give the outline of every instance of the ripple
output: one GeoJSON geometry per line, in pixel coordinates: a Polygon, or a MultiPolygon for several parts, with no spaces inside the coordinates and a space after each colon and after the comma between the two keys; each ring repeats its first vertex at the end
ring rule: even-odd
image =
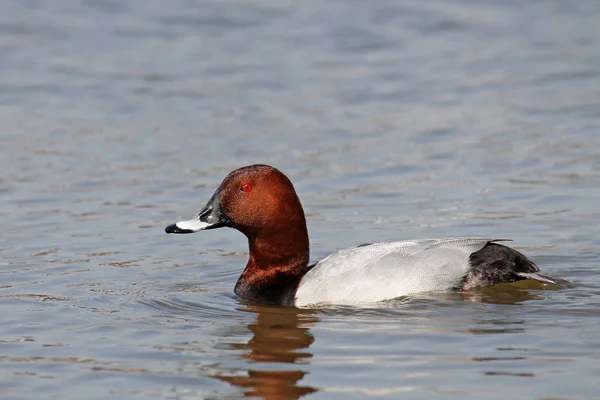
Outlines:
{"type": "Polygon", "coordinates": [[[196,319],[214,318],[220,320],[224,318],[239,317],[239,313],[235,307],[235,304],[230,296],[215,293],[211,291],[195,290],[185,290],[179,293],[174,293],[162,298],[144,298],[138,301],[152,310],[158,311],[163,315],[170,315],[196,319]]]}

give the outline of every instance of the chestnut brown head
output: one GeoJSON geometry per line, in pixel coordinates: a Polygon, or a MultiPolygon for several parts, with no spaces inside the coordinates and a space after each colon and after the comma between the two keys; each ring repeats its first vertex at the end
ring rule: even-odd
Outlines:
{"type": "Polygon", "coordinates": [[[303,210],[292,183],[283,173],[271,166],[258,164],[237,169],[228,174],[207,203],[196,217],[187,221],[182,221],[169,226],[165,229],[167,233],[191,233],[207,229],[212,229],[225,226],[234,228],[249,236],[260,236],[273,234],[283,228],[301,225],[305,227],[305,219],[303,210]]]}

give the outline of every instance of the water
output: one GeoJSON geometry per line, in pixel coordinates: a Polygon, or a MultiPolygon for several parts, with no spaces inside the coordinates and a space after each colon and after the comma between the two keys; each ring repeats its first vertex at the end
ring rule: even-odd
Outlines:
{"type": "Polygon", "coordinates": [[[600,3],[593,1],[327,1],[68,1],[5,0],[0,6],[0,219],[0,397],[10,399],[179,399],[260,397],[267,399],[328,398],[592,399],[600,398],[599,201],[600,191],[600,3]],[[248,254],[242,234],[224,229],[183,236],[164,235],[164,226],[196,213],[230,169],[257,162],[273,164],[291,176],[307,212],[314,261],[340,248],[366,242],[469,235],[508,238],[548,272],[573,281],[574,287],[558,290],[525,284],[504,285],[463,295],[449,293],[396,300],[367,307],[329,307],[301,310],[258,306],[237,299],[231,292],[248,254]]]}

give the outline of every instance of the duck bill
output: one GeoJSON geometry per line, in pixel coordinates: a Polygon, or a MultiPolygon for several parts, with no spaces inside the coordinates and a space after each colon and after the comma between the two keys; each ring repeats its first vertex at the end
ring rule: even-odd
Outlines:
{"type": "Polygon", "coordinates": [[[222,209],[220,199],[220,193],[216,192],[202,209],[197,216],[189,220],[181,221],[166,227],[165,230],[166,234],[173,233],[181,234],[194,233],[202,230],[213,229],[228,226],[230,221],[229,219],[222,209]]]}

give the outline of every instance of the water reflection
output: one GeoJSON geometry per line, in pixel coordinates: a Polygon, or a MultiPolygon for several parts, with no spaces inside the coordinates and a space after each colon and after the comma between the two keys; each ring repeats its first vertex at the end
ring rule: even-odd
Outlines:
{"type": "MultiPolygon", "coordinates": [[[[248,329],[254,334],[246,344],[232,344],[232,348],[246,350],[242,357],[252,363],[277,363],[298,365],[308,364],[313,355],[307,350],[315,340],[309,329],[319,320],[311,310],[302,310],[290,308],[249,305],[241,311],[256,313],[256,322],[248,325],[248,329]]],[[[258,397],[270,400],[293,400],[318,390],[310,387],[297,384],[307,373],[305,368],[289,369],[283,368],[267,369],[248,369],[248,376],[217,376],[216,378],[241,388],[244,392],[245,397],[258,397]]]]}
{"type": "Polygon", "coordinates": [[[464,301],[470,301],[496,304],[515,305],[523,303],[527,301],[536,300],[544,300],[547,296],[547,291],[551,291],[563,289],[572,286],[570,283],[560,284],[548,284],[530,280],[524,280],[510,283],[503,283],[492,286],[479,288],[471,291],[459,293],[464,301]]]}

